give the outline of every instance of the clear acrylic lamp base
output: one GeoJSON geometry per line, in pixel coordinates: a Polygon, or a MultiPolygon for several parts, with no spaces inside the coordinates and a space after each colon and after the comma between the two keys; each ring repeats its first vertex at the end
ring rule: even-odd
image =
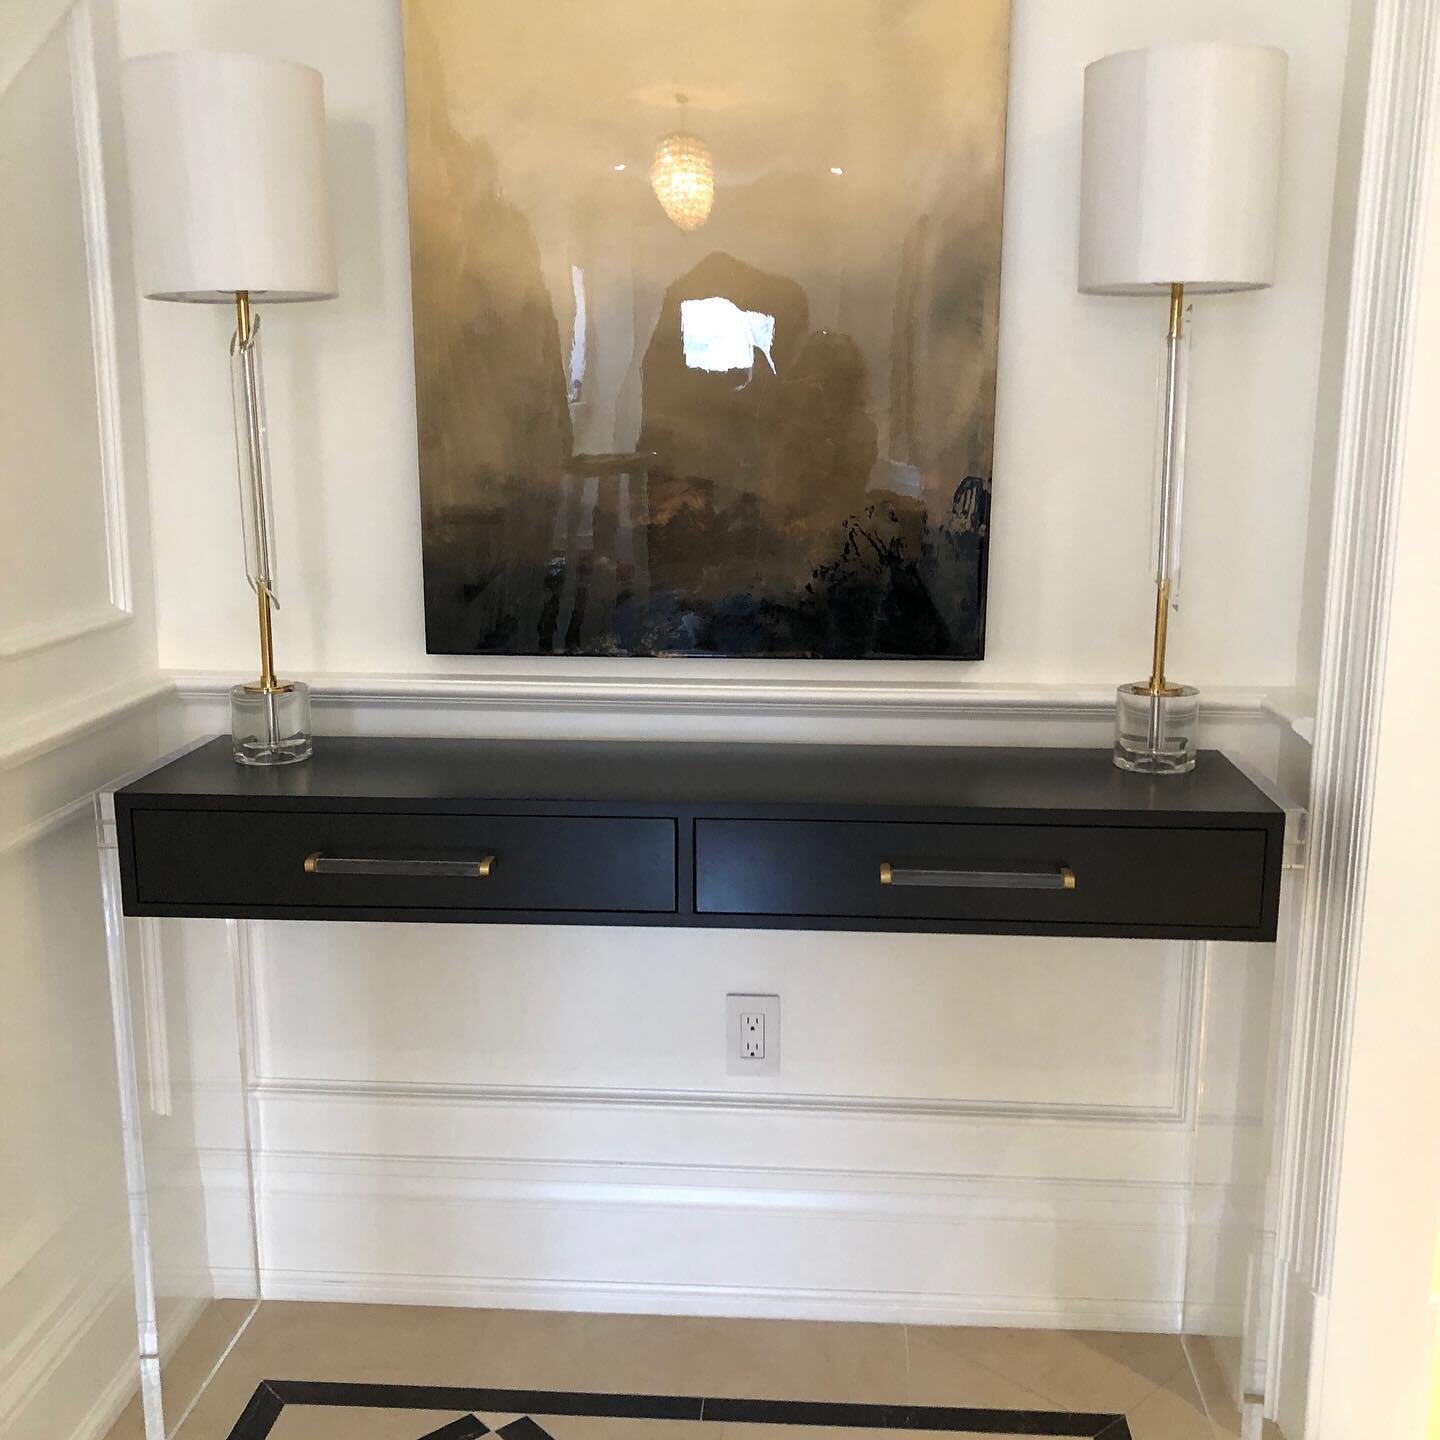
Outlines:
{"type": "Polygon", "coordinates": [[[237,685],[231,691],[233,756],[238,763],[259,766],[291,764],[309,759],[313,749],[309,689],[303,682],[287,682],[274,689],[237,685]]]}
{"type": "Polygon", "coordinates": [[[1148,774],[1182,774],[1195,768],[1199,722],[1199,693],[1196,687],[1169,685],[1156,694],[1146,681],[1120,686],[1117,693],[1113,763],[1123,770],[1148,774]]]}

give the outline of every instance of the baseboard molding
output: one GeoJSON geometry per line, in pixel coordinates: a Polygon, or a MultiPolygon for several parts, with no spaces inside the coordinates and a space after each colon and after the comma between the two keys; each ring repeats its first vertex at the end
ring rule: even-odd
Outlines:
{"type": "Polygon", "coordinates": [[[260,1167],[264,1297],[676,1314],[1175,1331],[1181,1324],[1187,1186],[1005,1177],[725,1171],[635,1165],[267,1152],[260,1167]]]}
{"type": "MultiPolygon", "coordinates": [[[[134,1344],[133,1291],[129,1266],[122,1253],[120,1262],[73,1285],[31,1332],[29,1339],[0,1374],[0,1433],[26,1433],[27,1416],[40,1415],[33,1433],[44,1434],[51,1424],[47,1416],[68,1414],[67,1400],[78,1392],[92,1395],[91,1402],[78,1418],[64,1421],[70,1440],[99,1440],[108,1433],[138,1388],[139,1374],[134,1344]],[[129,1347],[116,1350],[102,1331],[119,1316],[131,1339],[129,1347]],[[96,1385],[94,1378],[96,1361],[104,1378],[96,1385]],[[72,1361],[81,1374],[65,1374],[72,1361]]],[[[185,1332],[194,1321],[193,1315],[178,1322],[185,1332]]]]}
{"type": "Polygon", "coordinates": [[[1267,1409],[1286,1436],[1303,1437],[1309,1433],[1317,1396],[1311,1397],[1323,1372],[1323,1362],[1316,1349],[1323,1343],[1325,1299],[1301,1272],[1288,1266],[1279,1280],[1274,1390],[1267,1398],[1267,1409]]]}
{"type": "Polygon", "coordinates": [[[123,1262],[123,1251],[117,1262],[78,1277],[56,1297],[42,1315],[35,1316],[0,1358],[0,1431],[11,1418],[29,1408],[53,1380],[70,1355],[109,1308],[127,1297],[133,1303],[129,1266],[123,1262]]]}
{"type": "Polygon", "coordinates": [[[702,1286],[454,1277],[418,1274],[286,1270],[271,1268],[262,1275],[265,1299],[630,1314],[946,1325],[968,1325],[1173,1333],[1179,1329],[1178,1307],[1172,1303],[1137,1299],[1088,1299],[997,1302],[994,1297],[979,1295],[935,1295],[894,1291],[702,1286]]]}

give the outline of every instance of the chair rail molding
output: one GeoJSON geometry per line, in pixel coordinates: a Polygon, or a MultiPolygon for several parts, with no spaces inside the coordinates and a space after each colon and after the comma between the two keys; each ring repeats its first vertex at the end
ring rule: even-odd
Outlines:
{"type": "MultiPolygon", "coordinates": [[[[1114,688],[1072,684],[998,684],[909,677],[808,675],[798,667],[754,673],[697,673],[697,667],[656,660],[644,671],[581,669],[558,661],[459,673],[316,674],[309,677],[320,733],[461,736],[517,739],[533,735],[539,717],[554,738],[889,744],[1110,746],[1113,732],[1114,688]]],[[[1223,750],[1252,774],[1275,776],[1283,738],[1292,731],[1262,688],[1217,688],[1207,693],[1202,716],[1204,744],[1223,750]]],[[[170,671],[179,712],[189,734],[216,733],[228,727],[228,693],[234,677],[210,672],[170,671]]]]}
{"type": "Polygon", "coordinates": [[[1414,339],[1415,301],[1434,145],[1440,0],[1377,0],[1364,124],[1355,250],[1344,349],[1344,377],[1311,782],[1309,855],[1299,935],[1280,1168],[1279,1231],[1270,1362],[1272,1412],[1293,1440],[1303,1440],[1324,1365],[1321,1318],[1329,1288],[1352,1019],[1353,970],[1363,928],[1371,807],[1414,339]]]}

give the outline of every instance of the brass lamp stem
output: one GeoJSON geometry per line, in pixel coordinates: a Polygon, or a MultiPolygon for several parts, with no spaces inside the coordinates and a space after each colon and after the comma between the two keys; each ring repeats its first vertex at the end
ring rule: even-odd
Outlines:
{"type": "Polygon", "coordinates": [[[1147,687],[1153,697],[1168,692],[1165,669],[1168,620],[1172,582],[1173,509],[1175,480],[1174,469],[1176,434],[1179,422],[1179,364],[1183,322],[1184,284],[1171,284],[1167,348],[1166,383],[1163,428],[1160,507],[1160,531],[1157,561],[1157,588],[1151,675],[1147,687]]]}
{"type": "MultiPolygon", "coordinates": [[[[274,667],[272,616],[272,605],[267,574],[256,586],[260,648],[260,674],[256,689],[267,694],[274,694],[285,688],[278,682],[274,667]]],[[[236,291],[235,296],[238,341],[242,347],[250,345],[254,333],[249,291],[236,291]]],[[[258,542],[263,547],[267,547],[264,495],[257,493],[251,497],[256,508],[258,542]]],[[[248,421],[253,429],[258,425],[253,410],[248,421]]],[[[258,443],[259,436],[252,436],[252,442],[258,443]]],[[[252,484],[259,485],[259,478],[253,478],[252,484]]]]}

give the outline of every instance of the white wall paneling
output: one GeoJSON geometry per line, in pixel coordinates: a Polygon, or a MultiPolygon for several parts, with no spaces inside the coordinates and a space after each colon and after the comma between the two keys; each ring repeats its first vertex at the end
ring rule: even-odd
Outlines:
{"type": "Polygon", "coordinates": [[[113,0],[35,0],[0,12],[0,177],[10,201],[0,236],[0,489],[6,521],[0,556],[0,904],[6,931],[0,959],[0,1092],[6,1100],[0,1152],[0,1428],[9,1440],[102,1436],[135,1388],[137,1348],[92,796],[95,787],[159,754],[169,691],[156,674],[149,531],[127,212],[114,112],[118,70],[113,0]]]}
{"type": "Polygon", "coordinates": [[[130,618],[133,610],[121,422],[121,393],[94,28],[89,0],[78,0],[0,96],[0,169],[7,194],[27,196],[27,204],[11,207],[0,241],[0,301],[14,334],[0,357],[0,461],[8,472],[26,477],[17,522],[7,527],[0,568],[0,658],[22,655],[130,618]]]}
{"type": "Polygon", "coordinates": [[[8,1101],[3,1137],[5,1175],[0,1270],[0,1427],[17,1440],[102,1433],[134,1386],[136,1345],[112,1052],[94,834],[88,794],[11,835],[0,856],[0,912],[5,916],[6,942],[0,949],[0,1090],[8,1101]]]}
{"type": "MultiPolygon", "coordinates": [[[[258,1128],[264,1289],[268,1296],[1000,1323],[1180,1328],[1190,1233],[1205,952],[1200,946],[955,937],[852,937],[526,928],[293,925],[245,925],[254,1019],[249,1042],[258,1128]],[[755,987],[784,995],[785,1074],[738,1089],[723,1065],[723,995],[755,987]],[[639,1024],[641,1043],[615,1046],[639,1024]]],[[[1225,1197],[1232,1178],[1218,1161],[1205,1179],[1209,1194],[1225,1197]]]]}

